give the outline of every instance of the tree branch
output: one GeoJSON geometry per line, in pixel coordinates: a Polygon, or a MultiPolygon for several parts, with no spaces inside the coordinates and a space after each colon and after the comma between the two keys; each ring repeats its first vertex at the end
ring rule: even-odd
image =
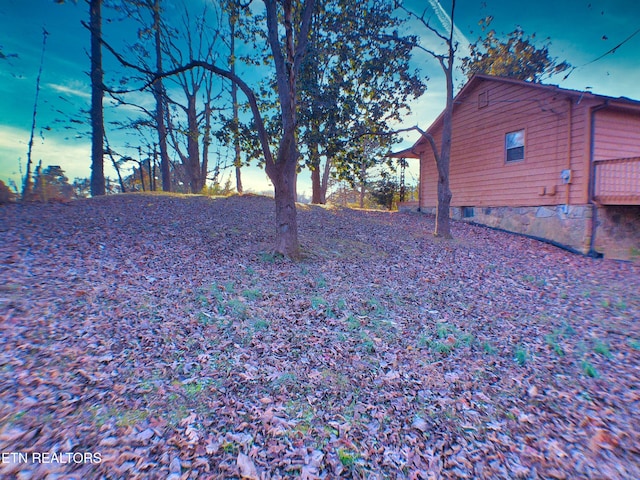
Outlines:
{"type": "MultiPolygon", "coordinates": [[[[429,133],[423,130],[416,125],[411,127],[385,132],[370,131],[364,132],[349,138],[348,141],[352,141],[360,138],[367,135],[380,136],[388,136],[395,135],[401,133],[413,131],[419,132],[422,137],[426,139],[429,143],[435,158],[436,162],[440,162],[440,156],[434,137],[429,133]]],[[[417,154],[419,153],[412,150],[412,152],[417,154]]]]}
{"type": "Polygon", "coordinates": [[[215,74],[228,79],[237,85],[240,90],[245,94],[249,103],[254,119],[264,157],[267,164],[275,164],[274,159],[269,146],[269,140],[265,125],[258,106],[257,97],[249,85],[234,73],[207,62],[198,60],[192,60],[186,64],[164,72],[154,72],[134,64],[128,61],[111,47],[108,43],[102,40],[102,43],[107,49],[124,66],[133,69],[148,76],[149,80],[144,83],[137,91],[141,91],[149,87],[160,79],[177,75],[198,67],[208,70],[215,74]]]}

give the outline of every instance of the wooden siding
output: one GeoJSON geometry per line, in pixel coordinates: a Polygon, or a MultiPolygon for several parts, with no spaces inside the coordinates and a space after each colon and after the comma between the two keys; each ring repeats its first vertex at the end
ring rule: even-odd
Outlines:
{"type": "MultiPolygon", "coordinates": [[[[450,174],[450,184],[453,195],[452,206],[526,206],[586,203],[587,164],[584,157],[587,138],[588,108],[594,103],[586,100],[577,104],[575,97],[570,108],[568,97],[553,91],[497,81],[483,80],[457,100],[454,113],[450,174]],[[505,134],[525,129],[525,159],[520,161],[505,163],[505,134]],[[572,180],[569,186],[569,202],[567,202],[567,186],[562,184],[560,173],[570,167],[572,171],[572,180]],[[478,95],[486,92],[488,104],[479,109],[478,95]],[[569,109],[573,112],[569,121],[569,109]],[[569,151],[569,137],[572,145],[569,151]]],[[[423,150],[421,161],[421,203],[423,207],[435,206],[437,197],[436,186],[437,175],[431,150],[423,150]]],[[[440,127],[432,131],[439,146],[441,136],[440,127]]]]}
{"type": "Polygon", "coordinates": [[[594,121],[594,161],[621,158],[640,157],[640,114],[611,109],[596,111],[594,121]]]}

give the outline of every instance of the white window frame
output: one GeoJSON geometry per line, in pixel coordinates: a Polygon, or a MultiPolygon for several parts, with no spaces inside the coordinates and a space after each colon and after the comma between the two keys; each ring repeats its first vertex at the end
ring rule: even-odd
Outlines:
{"type": "Polygon", "coordinates": [[[526,135],[525,128],[505,133],[505,163],[509,164],[524,161],[526,154],[526,135]],[[510,158],[510,152],[512,152],[512,156],[517,155],[515,158],[510,158]],[[521,149],[521,153],[516,153],[514,152],[521,149]]]}

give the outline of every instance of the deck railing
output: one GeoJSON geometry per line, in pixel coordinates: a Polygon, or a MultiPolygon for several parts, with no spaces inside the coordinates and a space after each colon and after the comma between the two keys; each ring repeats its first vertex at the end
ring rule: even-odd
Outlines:
{"type": "Polygon", "coordinates": [[[632,158],[626,158],[603,160],[595,161],[595,190],[594,194],[595,200],[602,204],[617,205],[640,205],[640,157],[634,157],[632,158]]]}

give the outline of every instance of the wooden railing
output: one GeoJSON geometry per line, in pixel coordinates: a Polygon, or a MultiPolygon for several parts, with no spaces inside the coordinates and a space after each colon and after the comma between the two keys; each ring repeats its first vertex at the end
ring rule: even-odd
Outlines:
{"type": "Polygon", "coordinates": [[[626,158],[595,161],[595,187],[594,196],[596,201],[602,204],[615,205],[640,205],[640,157],[635,157],[631,158],[626,158]]]}

